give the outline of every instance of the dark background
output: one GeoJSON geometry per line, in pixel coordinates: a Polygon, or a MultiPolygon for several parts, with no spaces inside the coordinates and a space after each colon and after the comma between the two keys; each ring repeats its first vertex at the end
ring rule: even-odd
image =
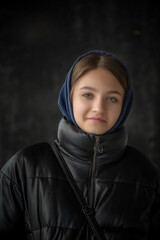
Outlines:
{"type": "Polygon", "coordinates": [[[160,166],[160,113],[159,101],[160,79],[160,68],[159,64],[160,60],[160,26],[159,22],[160,10],[158,2],[141,0],[137,1],[112,1],[114,0],[98,1],[91,0],[85,1],[56,1],[39,3],[29,4],[23,1],[23,5],[17,4],[0,4],[0,167],[18,150],[34,143],[45,140],[52,136],[56,137],[57,127],[61,115],[57,106],[57,101],[58,93],[69,69],[72,64],[77,57],[88,50],[97,49],[103,49],[114,53],[127,65],[133,82],[134,98],[134,104],[130,115],[127,122],[127,126],[129,134],[129,143],[133,145],[146,154],[152,161],[160,166]]]}

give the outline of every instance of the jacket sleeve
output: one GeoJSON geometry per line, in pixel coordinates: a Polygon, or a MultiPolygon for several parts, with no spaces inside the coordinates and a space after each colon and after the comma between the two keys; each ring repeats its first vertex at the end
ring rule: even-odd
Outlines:
{"type": "MultiPolygon", "coordinates": [[[[154,203],[151,209],[150,222],[149,235],[148,240],[159,240],[160,238],[160,188],[160,184],[157,185],[159,185],[157,188],[156,195],[154,202],[154,203]]],[[[158,182],[160,183],[160,181],[158,182]]]]}
{"type": "Polygon", "coordinates": [[[22,197],[21,190],[17,183],[10,177],[12,176],[7,175],[5,169],[3,172],[3,169],[0,173],[0,238],[1,240],[5,239],[5,240],[9,239],[13,239],[15,236],[15,239],[26,239],[22,236],[24,233],[24,214],[22,197]]]}

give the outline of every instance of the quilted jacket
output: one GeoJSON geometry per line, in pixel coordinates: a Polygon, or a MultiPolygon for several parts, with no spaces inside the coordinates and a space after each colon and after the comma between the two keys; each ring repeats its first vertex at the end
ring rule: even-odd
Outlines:
{"type": "MultiPolygon", "coordinates": [[[[94,210],[96,218],[102,232],[107,240],[156,240],[160,239],[160,182],[159,171],[148,160],[144,155],[137,150],[127,145],[127,135],[124,127],[109,135],[96,136],[92,134],[86,134],[74,126],[64,119],[60,121],[56,143],[66,162],[83,195],[88,203],[94,210]]],[[[88,224],[79,204],[50,146],[47,142],[42,142],[28,147],[18,152],[5,164],[0,173],[0,239],[11,239],[44,240],[83,240],[96,239],[88,224]]]]}

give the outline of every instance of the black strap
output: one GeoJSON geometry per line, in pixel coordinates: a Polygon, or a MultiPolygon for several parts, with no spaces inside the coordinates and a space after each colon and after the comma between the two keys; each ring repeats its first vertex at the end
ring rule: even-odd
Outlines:
{"type": "Polygon", "coordinates": [[[92,208],[87,204],[81,192],[78,187],[76,182],[73,177],[68,167],[55,142],[56,141],[51,141],[53,142],[49,142],[50,145],[57,158],[58,161],[70,184],[80,204],[81,204],[82,210],[89,224],[95,235],[98,240],[106,240],[104,236],[103,236],[101,232],[98,224],[94,216],[94,212],[92,208]]]}

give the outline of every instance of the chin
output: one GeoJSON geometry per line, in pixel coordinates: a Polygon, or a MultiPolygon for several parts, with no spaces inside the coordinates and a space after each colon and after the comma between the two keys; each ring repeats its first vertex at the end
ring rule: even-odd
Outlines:
{"type": "Polygon", "coordinates": [[[87,131],[86,132],[90,134],[101,135],[105,134],[108,130],[109,129],[101,130],[95,129],[97,130],[93,129],[95,130],[91,129],[87,131]]]}

